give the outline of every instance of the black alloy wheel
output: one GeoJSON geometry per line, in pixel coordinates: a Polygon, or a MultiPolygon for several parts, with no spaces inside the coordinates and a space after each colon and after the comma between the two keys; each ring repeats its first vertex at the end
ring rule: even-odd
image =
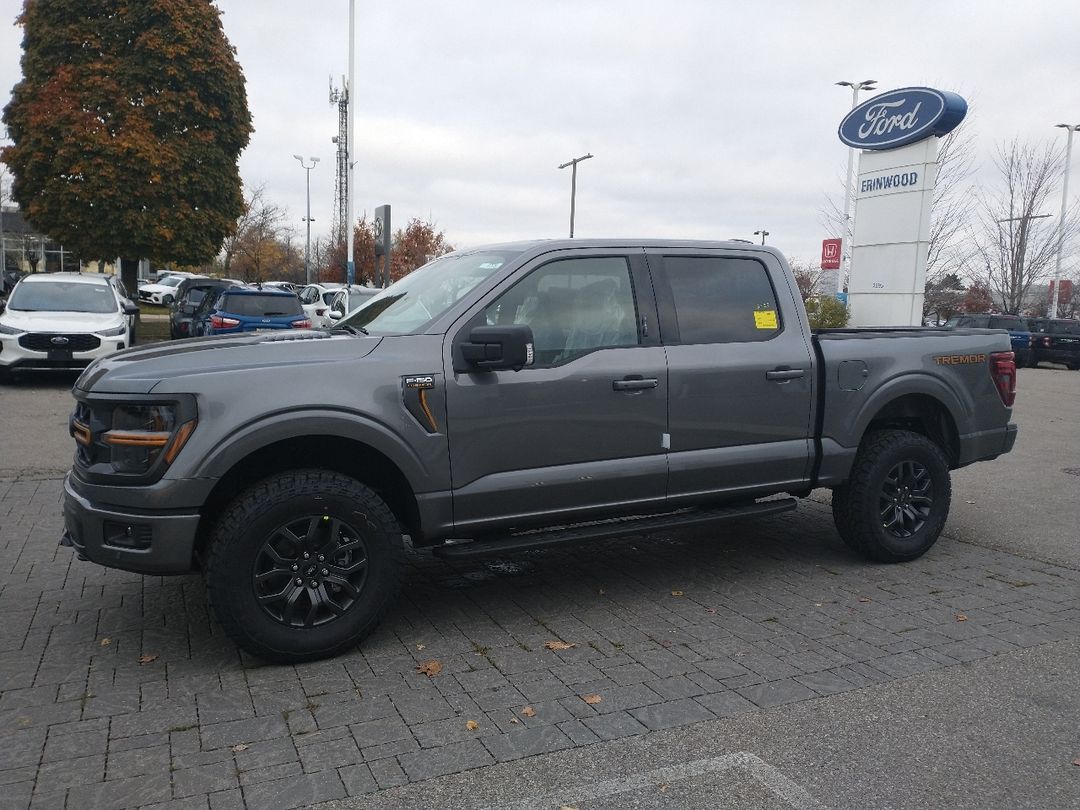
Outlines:
{"type": "Polygon", "coordinates": [[[220,625],[239,647],[266,661],[293,663],[331,657],[354,647],[377,626],[397,591],[403,552],[402,530],[395,516],[376,491],[347,475],[320,469],[303,469],[273,475],[251,486],[232,501],[218,519],[210,537],[205,567],[209,600],[220,625]]]}
{"type": "Polygon", "coordinates": [[[885,477],[879,497],[879,511],[884,529],[896,537],[903,538],[911,537],[922,528],[930,517],[933,504],[933,491],[931,477],[926,467],[915,461],[908,460],[896,464],[885,477]]]}
{"type": "Polygon", "coordinates": [[[835,525],[844,543],[872,559],[883,562],[902,562],[916,559],[934,545],[943,530],[951,504],[951,485],[948,459],[941,448],[925,435],[905,430],[889,429],[869,432],[861,443],[847,481],[833,489],[832,508],[835,525]]]}
{"type": "Polygon", "coordinates": [[[291,627],[317,627],[336,620],[354,605],[366,583],[368,570],[367,547],[360,531],[349,523],[326,515],[312,515],[299,518],[279,527],[268,536],[255,559],[252,574],[252,581],[259,606],[276,622],[291,627]]]}

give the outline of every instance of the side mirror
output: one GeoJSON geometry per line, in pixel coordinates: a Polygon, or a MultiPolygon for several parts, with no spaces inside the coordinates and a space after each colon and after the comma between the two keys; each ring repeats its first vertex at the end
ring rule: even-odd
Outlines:
{"type": "Polygon", "coordinates": [[[335,320],[339,320],[345,317],[344,311],[338,309],[334,309],[329,312],[330,319],[335,320]]]}
{"type": "Polygon", "coordinates": [[[469,333],[468,340],[460,345],[462,359],[476,370],[494,370],[507,369],[518,370],[533,363],[534,359],[533,334],[530,326],[525,325],[509,325],[505,326],[475,326],[469,333]]]}
{"type": "Polygon", "coordinates": [[[130,303],[126,303],[122,305],[124,314],[129,316],[133,315],[137,315],[141,312],[138,306],[130,303]]]}

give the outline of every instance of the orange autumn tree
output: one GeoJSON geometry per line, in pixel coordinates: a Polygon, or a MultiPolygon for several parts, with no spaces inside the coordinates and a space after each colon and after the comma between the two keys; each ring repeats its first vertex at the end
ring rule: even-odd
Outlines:
{"type": "Polygon", "coordinates": [[[214,257],[244,208],[237,160],[252,131],[242,72],[223,30],[219,10],[208,0],[26,0],[17,21],[23,28],[22,76],[2,114],[12,142],[0,155],[14,173],[13,196],[34,226],[84,257],[122,257],[124,281],[134,290],[136,260],[144,257],[161,264],[198,265],[214,257]]]}

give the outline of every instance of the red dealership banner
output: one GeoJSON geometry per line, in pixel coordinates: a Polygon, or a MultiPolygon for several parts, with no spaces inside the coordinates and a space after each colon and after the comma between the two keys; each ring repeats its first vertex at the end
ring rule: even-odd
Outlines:
{"type": "Polygon", "coordinates": [[[842,240],[839,238],[824,239],[822,243],[821,266],[821,270],[837,270],[840,268],[841,248],[842,240]]]}

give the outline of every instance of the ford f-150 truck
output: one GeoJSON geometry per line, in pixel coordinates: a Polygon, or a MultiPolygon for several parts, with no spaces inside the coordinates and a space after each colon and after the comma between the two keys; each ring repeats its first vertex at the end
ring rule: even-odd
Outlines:
{"type": "Polygon", "coordinates": [[[1005,330],[896,328],[811,331],[791,270],[778,250],[744,243],[578,239],[497,245],[449,254],[408,275],[331,329],[202,338],[128,350],[96,362],[76,381],[70,429],[77,443],[73,468],[66,478],[64,543],[98,564],[154,575],[204,570],[211,604],[224,630],[243,648],[269,661],[301,661],[333,655],[357,644],[378,622],[396,592],[405,539],[447,558],[462,558],[602,537],[638,535],[784,512],[817,487],[829,487],[838,534],[851,548],[884,563],[912,560],[928,550],[942,531],[950,506],[950,470],[1005,453],[1014,445],[1015,366],[1005,330]]]}

